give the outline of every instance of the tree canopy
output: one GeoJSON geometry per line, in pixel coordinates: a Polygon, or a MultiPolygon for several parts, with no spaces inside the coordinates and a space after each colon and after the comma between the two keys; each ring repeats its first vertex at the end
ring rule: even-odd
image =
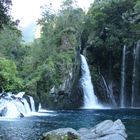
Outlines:
{"type": "Polygon", "coordinates": [[[1,29],[3,25],[7,24],[10,20],[11,18],[9,14],[9,11],[12,4],[12,1],[10,0],[1,0],[0,3],[0,27],[1,29]]]}

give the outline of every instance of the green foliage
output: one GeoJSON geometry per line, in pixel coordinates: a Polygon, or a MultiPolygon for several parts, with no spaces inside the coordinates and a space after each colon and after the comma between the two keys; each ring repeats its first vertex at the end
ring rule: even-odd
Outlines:
{"type": "MultiPolygon", "coordinates": [[[[86,48],[87,52],[88,63],[90,67],[91,74],[94,82],[94,86],[98,95],[102,98],[103,94],[106,94],[102,86],[104,86],[101,74],[103,75],[108,85],[112,84],[112,91],[118,102],[118,100],[120,93],[119,88],[120,90],[121,75],[122,57],[123,47],[125,44],[127,48],[126,55],[126,69],[127,69],[125,73],[127,78],[126,83],[126,94],[130,96],[131,94],[132,71],[133,67],[133,49],[135,45],[140,38],[140,0],[96,0],[91,6],[86,16],[85,24],[82,35],[82,48],[86,48]]],[[[103,102],[105,99],[103,96],[103,102]]]]}
{"type": "Polygon", "coordinates": [[[1,55],[9,59],[19,59],[22,49],[21,48],[21,35],[19,30],[14,27],[12,28],[8,26],[4,26],[2,30],[0,32],[0,51],[1,55]]]}
{"type": "Polygon", "coordinates": [[[23,81],[20,77],[18,71],[19,69],[20,71],[20,66],[22,62],[23,57],[25,54],[24,44],[23,46],[21,43],[22,41],[21,36],[22,38],[21,31],[17,29],[17,25],[19,21],[14,22],[11,17],[10,12],[9,13],[12,3],[12,1],[10,0],[1,0],[0,3],[0,87],[7,91],[12,91],[14,92],[19,91],[23,89],[23,81]]]}
{"type": "MultiPolygon", "coordinates": [[[[107,67],[109,60],[110,59],[116,59],[112,61],[115,61],[120,63],[121,61],[121,56],[120,58],[121,53],[121,49],[122,45],[126,44],[128,48],[129,47],[132,47],[134,43],[138,41],[139,40],[140,32],[140,13],[138,9],[139,9],[139,1],[137,0],[101,0],[99,1],[95,1],[93,5],[90,8],[87,14],[87,22],[86,20],[84,31],[82,35],[83,42],[84,42],[82,47],[86,47],[87,44],[90,48],[91,46],[90,50],[97,51],[98,53],[94,52],[94,58],[96,65],[103,67],[107,67]]],[[[116,65],[115,63],[112,65],[116,65]]]]}
{"type": "Polygon", "coordinates": [[[10,19],[9,12],[10,7],[12,4],[11,0],[1,0],[0,3],[0,28],[2,28],[2,26],[8,23],[9,23],[10,19]]]}
{"type": "Polygon", "coordinates": [[[7,91],[15,91],[20,88],[21,89],[23,88],[22,81],[21,79],[17,77],[17,71],[15,63],[12,61],[4,58],[0,58],[0,84],[1,88],[3,88],[7,91]]]}
{"type": "Polygon", "coordinates": [[[82,48],[87,47],[87,55],[89,59],[88,62],[91,68],[91,74],[94,79],[99,79],[99,71],[110,78],[117,77],[115,80],[118,80],[120,76],[121,56],[122,45],[126,44],[129,48],[139,39],[139,5],[140,5],[138,0],[130,1],[132,0],[105,0],[95,1],[93,5],[90,8],[86,16],[82,9],[76,6],[76,3],[72,0],[67,0],[62,4],[61,8],[57,14],[53,11],[51,5],[45,6],[42,18],[38,22],[42,28],[41,33],[41,38],[34,41],[33,43],[26,47],[26,51],[21,68],[20,76],[24,79],[24,84],[27,89],[33,90],[33,92],[40,93],[41,99],[45,99],[50,90],[54,85],[58,88],[63,81],[65,81],[74,64],[75,54],[81,44],[82,48]]]}
{"type": "Polygon", "coordinates": [[[91,68],[91,74],[94,79],[99,79],[99,70],[105,75],[110,75],[112,70],[114,75],[109,77],[117,77],[115,80],[120,77],[121,55],[122,45],[126,44],[128,48],[131,48],[135,42],[139,39],[140,33],[140,0],[96,0],[91,6],[87,14],[85,15],[84,11],[75,4],[77,3],[73,0],[65,0],[61,6],[61,8],[57,14],[52,9],[51,5],[44,7],[44,11],[42,17],[37,23],[42,27],[41,33],[41,37],[37,39],[32,43],[27,45],[23,44],[21,37],[22,37],[21,32],[17,28],[14,22],[12,22],[8,13],[11,4],[11,0],[2,0],[0,3],[0,86],[8,90],[13,90],[25,88],[30,94],[34,94],[39,93],[43,98],[47,96],[51,88],[55,85],[58,89],[61,83],[67,79],[68,76],[71,71],[75,61],[75,56],[80,46],[83,48],[87,47],[88,62],[91,68]]]}
{"type": "Polygon", "coordinates": [[[92,28],[92,32],[89,33],[89,38],[90,38],[89,42],[91,42],[92,39],[92,43],[96,44],[101,41],[100,36],[100,35],[104,28],[108,28],[108,35],[107,39],[106,46],[113,47],[114,47],[114,43],[117,47],[118,46],[122,43],[127,43],[125,44],[132,45],[132,39],[134,43],[136,39],[137,41],[138,39],[138,35],[135,33],[133,28],[130,27],[135,25],[134,24],[136,25],[136,23],[134,21],[136,17],[137,14],[139,14],[135,7],[137,7],[138,4],[136,0],[133,1],[129,0],[105,0],[103,1],[98,1],[93,4],[89,11],[87,15],[89,19],[87,24],[90,24],[90,26],[86,26],[87,29],[85,29],[90,31],[91,30],[87,28],[92,28]],[[133,22],[134,22],[134,23],[132,24],[131,22],[133,22]]]}
{"type": "Polygon", "coordinates": [[[29,86],[35,83],[35,82],[38,83],[39,88],[40,87],[44,86],[42,93],[40,94],[47,94],[53,86],[59,87],[62,82],[68,77],[69,73],[72,69],[74,60],[75,58],[76,50],[80,45],[80,38],[81,36],[83,23],[85,16],[84,12],[80,8],[72,6],[74,5],[73,1],[65,1],[61,9],[58,14],[55,14],[51,8],[51,6],[47,7],[49,6],[44,7],[43,18],[39,20],[39,24],[40,24],[42,28],[41,37],[40,39],[36,40],[32,43],[27,56],[24,59],[22,76],[25,77],[25,86],[29,86]]]}

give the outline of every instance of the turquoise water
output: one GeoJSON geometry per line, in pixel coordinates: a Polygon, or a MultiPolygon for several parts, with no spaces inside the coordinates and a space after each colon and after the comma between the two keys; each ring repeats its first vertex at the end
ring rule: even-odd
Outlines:
{"type": "Polygon", "coordinates": [[[126,127],[128,136],[128,140],[140,140],[140,110],[138,109],[120,109],[116,110],[78,110],[58,111],[44,113],[41,115],[37,114],[33,116],[28,117],[19,119],[9,119],[11,120],[5,119],[0,119],[0,139],[5,140],[38,140],[41,136],[42,133],[55,129],[60,128],[67,127],[71,127],[77,130],[78,129],[82,127],[86,127],[88,128],[93,127],[97,124],[104,120],[109,119],[113,120],[120,119],[122,120],[126,127]]]}

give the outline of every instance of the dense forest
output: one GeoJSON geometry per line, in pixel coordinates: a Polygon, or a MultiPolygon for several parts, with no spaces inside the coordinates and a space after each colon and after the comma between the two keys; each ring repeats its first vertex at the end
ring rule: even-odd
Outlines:
{"type": "Polygon", "coordinates": [[[50,5],[45,6],[42,14],[42,18],[38,20],[38,23],[41,27],[41,37],[28,44],[25,43],[22,39],[22,33],[18,28],[18,20],[14,22],[9,12],[13,2],[10,0],[1,0],[0,3],[0,84],[1,92],[6,92],[10,91],[16,93],[20,91],[24,91],[29,95],[33,96],[36,102],[37,103],[41,102],[44,107],[56,109],[69,108],[77,108],[83,105],[83,93],[80,87],[80,78],[81,74],[80,67],[80,53],[84,54],[87,58],[96,94],[102,104],[107,104],[115,107],[120,106],[139,106],[140,97],[139,93],[140,83],[139,73],[140,69],[140,60],[139,56],[140,52],[139,46],[140,32],[140,0],[96,0],[91,5],[87,13],[75,4],[77,3],[73,0],[65,0],[57,14],[50,5]],[[125,65],[123,65],[123,59],[125,55],[125,65]],[[123,103],[121,103],[120,97],[123,98],[123,103]],[[121,96],[122,93],[125,96],[121,96]]]}

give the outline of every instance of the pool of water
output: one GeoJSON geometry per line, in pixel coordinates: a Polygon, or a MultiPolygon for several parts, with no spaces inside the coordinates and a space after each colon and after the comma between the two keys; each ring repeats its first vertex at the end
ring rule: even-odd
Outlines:
{"type": "Polygon", "coordinates": [[[82,127],[86,127],[88,128],[93,127],[97,124],[104,120],[109,119],[113,120],[120,119],[121,119],[124,124],[125,124],[128,136],[128,140],[140,140],[140,109],[119,109],[117,110],[77,110],[59,111],[55,111],[38,114],[35,114],[32,116],[19,119],[8,119],[0,118],[0,139],[3,140],[36,140],[40,139],[42,133],[55,129],[60,128],[67,127],[71,127],[77,130],[78,129],[82,127]]]}

